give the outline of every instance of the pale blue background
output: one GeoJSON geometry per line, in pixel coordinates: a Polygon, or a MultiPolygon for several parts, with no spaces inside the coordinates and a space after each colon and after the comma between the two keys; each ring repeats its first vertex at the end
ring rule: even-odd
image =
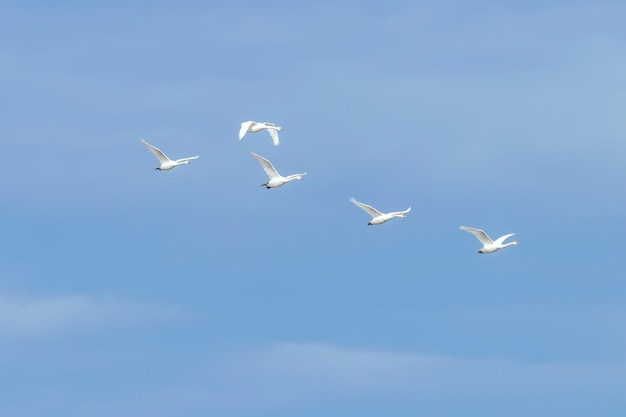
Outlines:
{"type": "Polygon", "coordinates": [[[192,416],[398,416],[555,417],[623,416],[626,409],[626,279],[624,275],[626,144],[626,5],[619,1],[465,2],[237,2],[7,1],[0,3],[0,225],[0,416],[192,416]],[[493,238],[512,231],[521,245],[490,255],[476,255],[479,243],[457,226],[483,227],[493,238]],[[258,186],[267,179],[249,150],[271,159],[283,174],[308,171],[307,179],[270,191],[258,186]],[[413,207],[407,219],[367,228],[368,215],[347,201],[351,195],[386,212],[413,207]],[[168,172],[153,171],[157,161],[138,141],[141,136],[175,158],[200,154],[200,160],[168,172]],[[240,121],[272,121],[284,127],[278,148],[264,132],[236,140],[240,121]]]}

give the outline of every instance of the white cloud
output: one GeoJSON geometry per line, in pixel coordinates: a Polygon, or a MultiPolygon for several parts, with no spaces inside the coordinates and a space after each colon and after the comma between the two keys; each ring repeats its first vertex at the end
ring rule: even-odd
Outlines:
{"type": "MultiPolygon", "coordinates": [[[[345,400],[356,398],[398,399],[404,402],[413,402],[427,399],[439,401],[457,398],[530,398],[548,395],[557,397],[574,395],[591,390],[596,383],[606,386],[619,386],[626,383],[626,363],[566,362],[525,363],[505,358],[467,358],[417,353],[343,348],[319,343],[279,343],[262,350],[233,355],[211,371],[209,400],[216,406],[236,405],[250,407],[270,407],[330,400],[339,396],[345,400]]],[[[609,390],[608,395],[618,395],[609,390]]]]}
{"type": "Polygon", "coordinates": [[[0,295],[0,336],[27,337],[45,337],[72,331],[81,331],[103,326],[125,326],[153,321],[170,320],[177,314],[174,310],[161,306],[151,304],[130,302],[112,298],[101,298],[85,295],[71,295],[40,297],[17,295],[0,295]]]}
{"type": "MultiPolygon", "coordinates": [[[[139,383],[128,394],[83,402],[81,414],[126,416],[145,415],[158,416],[181,415],[299,415],[302,410],[325,410],[329,409],[365,410],[371,405],[405,410],[436,409],[449,412],[440,415],[458,415],[450,411],[471,407],[480,409],[499,410],[508,410],[517,404],[537,403],[541,409],[566,405],[575,409],[608,400],[608,404],[621,404],[626,377],[626,362],[571,362],[527,363],[505,358],[474,358],[381,350],[347,348],[321,343],[298,343],[287,342],[230,354],[212,354],[208,368],[199,357],[189,356],[186,365],[180,362],[181,356],[168,365],[175,368],[161,367],[161,377],[149,384],[139,383]]],[[[522,409],[506,415],[526,415],[522,409]]]]}

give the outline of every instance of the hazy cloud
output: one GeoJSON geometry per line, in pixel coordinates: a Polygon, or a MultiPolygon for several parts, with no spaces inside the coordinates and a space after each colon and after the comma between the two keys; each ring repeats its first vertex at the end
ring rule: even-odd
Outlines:
{"type": "MultiPolygon", "coordinates": [[[[210,371],[210,388],[207,397],[215,406],[280,406],[330,400],[339,397],[344,399],[359,398],[395,399],[406,403],[417,402],[425,399],[441,401],[447,398],[510,398],[571,395],[592,391],[595,383],[616,386],[626,384],[626,363],[578,362],[551,362],[527,363],[508,358],[485,358],[457,357],[411,352],[401,352],[346,348],[320,343],[277,343],[265,349],[232,355],[210,371]]],[[[604,395],[616,396],[618,391],[604,390],[604,395]]]]}
{"type": "Polygon", "coordinates": [[[123,326],[154,321],[169,320],[175,317],[177,313],[171,308],[148,303],[127,301],[114,298],[97,297],[86,295],[73,295],[43,296],[37,297],[21,295],[0,295],[0,336],[29,337],[45,337],[71,331],[87,330],[94,327],[107,326],[123,326]]]}

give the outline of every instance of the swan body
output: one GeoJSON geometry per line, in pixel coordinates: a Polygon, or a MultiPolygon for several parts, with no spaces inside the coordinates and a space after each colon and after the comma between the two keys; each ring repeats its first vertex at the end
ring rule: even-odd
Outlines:
{"type": "Polygon", "coordinates": [[[282,130],[282,127],[277,126],[272,123],[265,123],[267,122],[260,123],[252,121],[248,121],[241,123],[239,134],[239,141],[243,138],[247,132],[254,133],[259,132],[263,130],[267,130],[275,146],[279,146],[279,138],[277,132],[282,130]]]}
{"type": "Polygon", "coordinates": [[[368,226],[382,224],[396,217],[403,218],[407,218],[406,214],[411,210],[411,207],[404,211],[386,213],[382,213],[370,206],[360,202],[355,199],[352,196],[349,201],[361,208],[365,211],[372,216],[372,221],[368,222],[368,226]]]}
{"type": "Polygon", "coordinates": [[[270,161],[264,158],[257,154],[250,152],[253,157],[258,160],[264,170],[269,177],[269,181],[263,184],[267,189],[280,187],[289,182],[295,180],[302,180],[307,173],[290,175],[285,177],[281,176],[270,161]]]}
{"type": "Polygon", "coordinates": [[[482,230],[470,227],[460,226],[459,229],[472,233],[484,246],[476,252],[479,253],[492,253],[506,247],[515,245],[519,245],[519,241],[515,241],[504,244],[504,240],[514,235],[516,233],[507,234],[498,238],[494,241],[482,230]]]}
{"type": "Polygon", "coordinates": [[[161,150],[149,144],[145,140],[141,139],[140,142],[149,150],[153,153],[160,163],[159,167],[155,168],[155,170],[171,170],[177,166],[190,163],[189,161],[199,158],[199,155],[191,157],[174,160],[169,159],[161,150]]]}

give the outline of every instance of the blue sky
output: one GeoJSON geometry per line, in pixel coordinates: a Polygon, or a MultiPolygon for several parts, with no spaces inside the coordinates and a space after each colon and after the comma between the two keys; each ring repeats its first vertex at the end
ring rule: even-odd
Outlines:
{"type": "Polygon", "coordinates": [[[212,4],[204,2],[31,2],[1,2],[0,8],[0,134],[3,243],[0,259],[0,415],[10,416],[378,416],[623,416],[626,379],[625,280],[620,260],[624,246],[626,97],[626,7],[618,2],[529,2],[503,5],[498,2],[339,2],[302,5],[283,1],[212,4]],[[483,227],[492,237],[514,232],[521,245],[490,255],[477,255],[478,241],[457,226],[483,227]],[[306,179],[269,191],[259,185],[267,180],[250,150],[270,159],[283,174],[308,171],[306,179]],[[347,201],[352,196],[387,212],[413,207],[407,219],[367,228],[368,215],[347,201]],[[157,161],[138,140],[144,138],[174,158],[200,154],[200,159],[170,172],[153,171],[157,161]],[[284,127],[279,148],[263,132],[236,140],[240,122],[247,120],[272,121],[284,127]]]}

